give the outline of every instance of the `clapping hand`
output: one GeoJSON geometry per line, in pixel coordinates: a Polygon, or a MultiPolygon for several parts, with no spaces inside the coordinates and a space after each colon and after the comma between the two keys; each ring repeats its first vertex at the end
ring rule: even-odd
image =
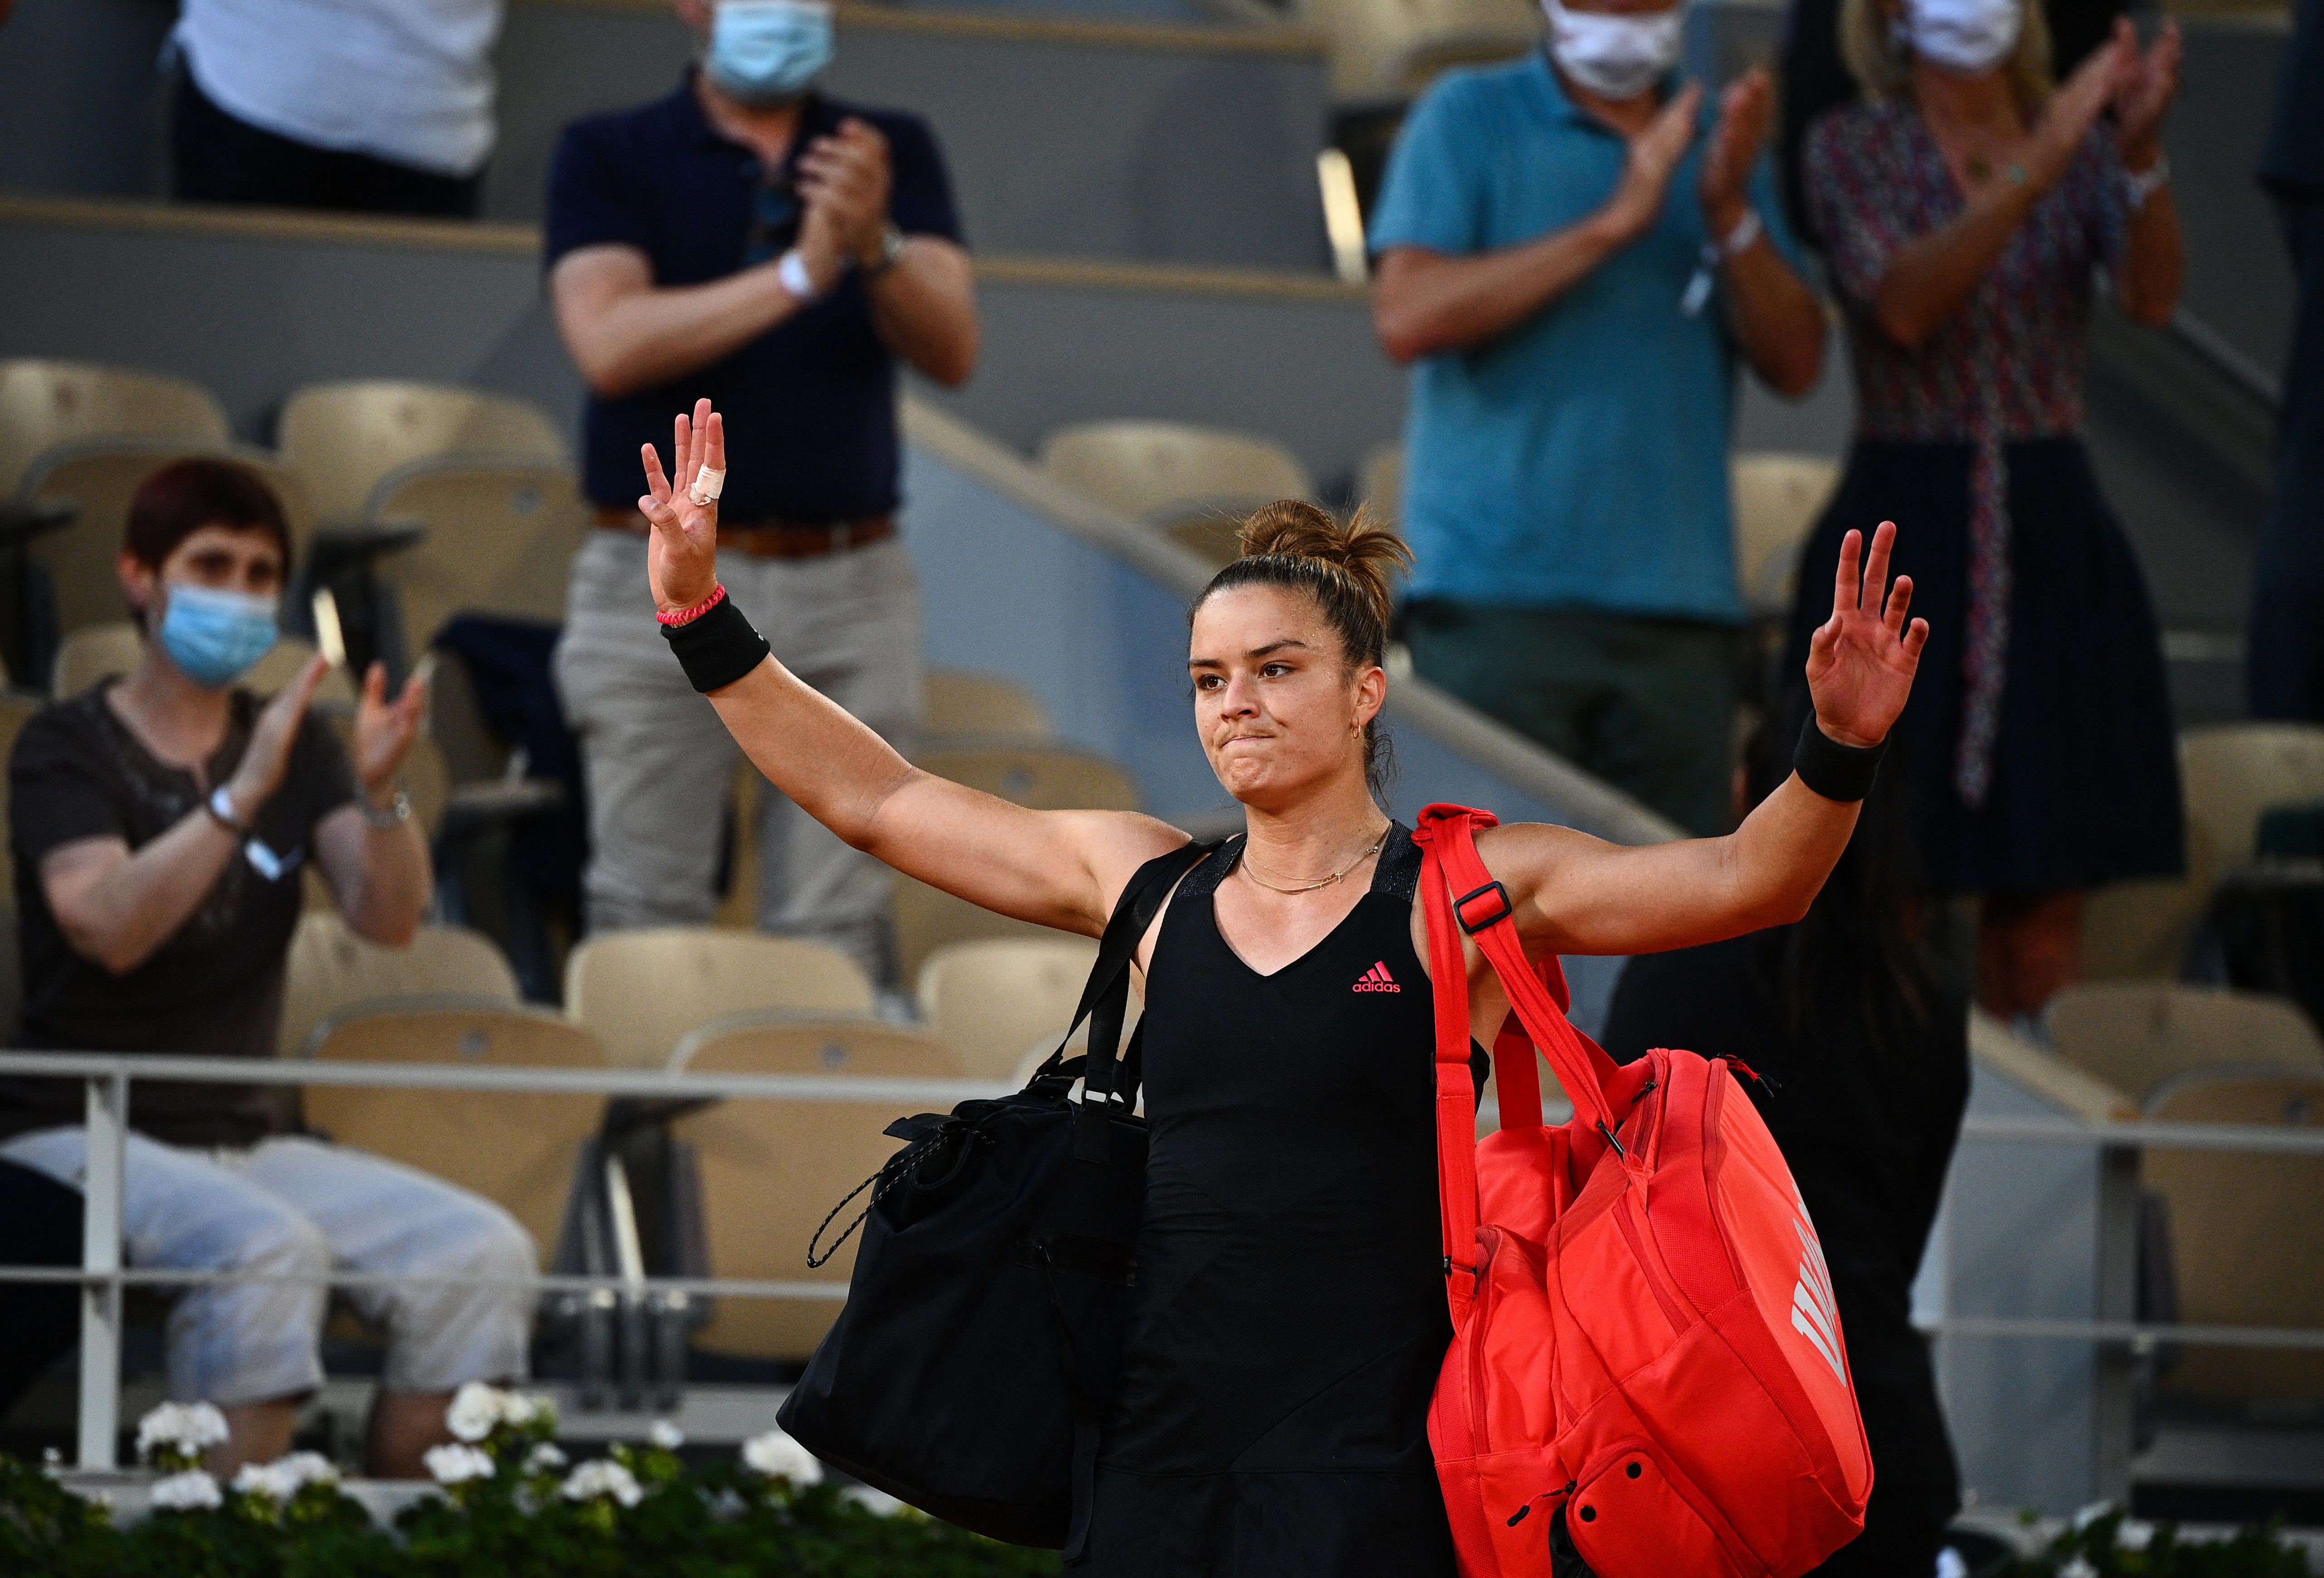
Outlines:
{"type": "Polygon", "coordinates": [[[2160,155],[2161,126],[2179,88],[2183,43],[2176,22],[2168,22],[2143,56],[2137,50],[2131,23],[2126,18],[2116,20],[2114,43],[2120,56],[2112,101],[2117,143],[2126,165],[2137,171],[2150,169],[2160,155]]]}
{"type": "Polygon", "coordinates": [[[1693,140],[1702,89],[1699,84],[1690,84],[1661,108],[1643,131],[1628,140],[1624,169],[1607,208],[1624,235],[1634,239],[1652,229],[1660,214],[1672,177],[1693,140]]]}
{"type": "Polygon", "coordinates": [[[715,499],[697,503],[693,491],[697,471],[704,466],[723,473],[726,466],[722,419],[706,397],[696,401],[692,419],[681,412],[675,420],[672,474],[681,481],[675,489],[664,475],[657,450],[650,444],[641,448],[649,492],[639,499],[639,508],[651,524],[647,558],[650,581],[659,609],[671,613],[700,604],[715,590],[718,508],[715,499]]]}
{"type": "Polygon", "coordinates": [[[1714,239],[1724,239],[1741,222],[1748,201],[1748,187],[1768,131],[1774,106],[1774,90],[1767,72],[1756,65],[1727,88],[1721,97],[1720,115],[1707,147],[1701,171],[1700,198],[1714,239]]]}
{"type": "Polygon", "coordinates": [[[1910,577],[1900,576],[1890,589],[1887,573],[1896,527],[1884,521],[1876,531],[1859,578],[1862,534],[1852,529],[1844,536],[1836,577],[1831,617],[1812,634],[1805,671],[1820,729],[1842,745],[1867,747],[1881,743],[1906,703],[1930,627],[1923,618],[1905,622],[1913,588],[1910,577]]]}
{"type": "Polygon", "coordinates": [[[394,703],[386,701],[386,672],[383,665],[374,661],[364,677],[355,719],[355,767],[366,795],[375,799],[393,785],[416,737],[426,705],[427,681],[420,673],[410,676],[394,703]]]}
{"type": "Polygon", "coordinates": [[[889,145],[883,134],[869,123],[853,116],[844,120],[836,134],[817,137],[800,158],[798,184],[811,222],[818,218],[825,220],[840,249],[861,267],[874,267],[881,258],[892,180],[889,145]]]}
{"type": "Polygon", "coordinates": [[[330,665],[319,653],[309,660],[294,679],[273,697],[259,713],[235,772],[225,786],[238,819],[248,826],[280,786],[287,769],[288,758],[316,689],[330,665]]]}

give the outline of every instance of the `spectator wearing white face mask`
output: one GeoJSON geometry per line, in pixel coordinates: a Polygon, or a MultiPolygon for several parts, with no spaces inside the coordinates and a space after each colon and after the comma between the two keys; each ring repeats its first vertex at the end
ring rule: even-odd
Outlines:
{"type": "MultiPolygon", "coordinates": [[[[900,466],[895,388],[900,363],[951,386],[965,381],[978,354],[978,326],[970,270],[939,150],[928,125],[913,114],[840,104],[814,85],[834,51],[833,7],[817,0],[677,0],[676,10],[705,37],[702,60],[673,94],[637,108],[579,121],[563,134],[551,172],[545,239],[549,287],[561,335],[587,383],[583,481],[599,527],[576,560],[556,678],[584,754],[593,847],[583,881],[591,929],[706,923],[715,906],[724,811],[740,756],[708,702],[691,691],[655,624],[646,587],[647,522],[638,507],[641,446],[669,444],[675,420],[705,395],[730,414],[739,438],[720,527],[727,592],[810,685],[892,741],[907,744],[918,721],[922,686],[919,592],[910,557],[895,532],[900,466]]],[[[886,975],[887,869],[843,844],[770,787],[761,789],[759,924],[844,948],[877,980],[886,975]]]]}
{"type": "Polygon", "coordinates": [[[1761,150],[1772,112],[1769,79],[1755,69],[1716,98],[1676,81],[1683,11],[1674,0],[1548,0],[1545,48],[1509,64],[1447,73],[1412,111],[1392,155],[1372,225],[1376,327],[1391,356],[1412,365],[1402,527],[1416,554],[1405,627],[1419,674],[1620,787],[1696,834],[1728,825],[1734,630],[1744,613],[1735,582],[1727,458],[1737,359],[1784,395],[1804,393],[1821,372],[1823,321],[1784,228],[1761,150]]]}
{"type": "Polygon", "coordinates": [[[1897,559],[1935,633],[1904,718],[1914,830],[1929,879],[1941,892],[1983,897],[1977,974],[1980,1001],[2004,1019],[2031,1014],[2079,974],[2081,894],[2100,882],[2177,873],[2184,863],[2176,758],[2157,628],[2135,558],[2098,488],[2083,441],[2083,373],[2096,270],[2105,269],[2125,314],[2150,325],[2171,319],[2182,272],[2181,243],[2159,134],[2177,85],[2181,42],[2170,24],[2143,55],[2128,23],[2053,88],[2043,8],[2025,0],[1843,0],[1840,41],[1867,98],[1819,118],[1805,140],[1803,188],[1844,310],[1858,396],[1858,429],[1841,485],[1804,555],[1792,640],[1798,658],[1817,619],[1808,591],[1834,572],[1843,531],[1875,513],[1896,521],[1907,547],[1897,559]]]}

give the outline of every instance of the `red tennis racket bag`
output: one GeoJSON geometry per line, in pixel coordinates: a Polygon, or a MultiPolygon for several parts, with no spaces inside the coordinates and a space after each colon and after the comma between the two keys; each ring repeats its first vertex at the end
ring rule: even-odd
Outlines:
{"type": "Polygon", "coordinates": [[[1421,814],[1422,883],[1434,986],[1440,1189],[1453,1338],[1434,1394],[1429,1428],[1463,1578],[1552,1578],[1554,1546],[1570,1546],[1600,1578],[1794,1578],[1859,1533],[1872,1474],[1831,1284],[1812,1225],[1775,1140],[1727,1065],[1661,1048],[1623,1067],[1566,1021],[1567,991],[1555,960],[1527,964],[1504,891],[1477,855],[1473,831],[1497,825],[1489,812],[1435,804],[1421,814]],[[1493,1050],[1500,1130],[1477,1141],[1462,934],[1473,939],[1507,989],[1514,1010],[1493,1050]],[[1545,1054],[1575,1107],[1569,1123],[1545,1126],[1535,1048],[1545,1054]]]}

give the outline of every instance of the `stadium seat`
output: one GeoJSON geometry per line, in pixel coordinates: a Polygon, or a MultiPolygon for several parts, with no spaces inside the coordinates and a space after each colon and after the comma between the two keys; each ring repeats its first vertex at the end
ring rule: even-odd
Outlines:
{"type": "Polygon", "coordinates": [[[428,998],[456,999],[467,1006],[520,1006],[521,997],[513,973],[492,939],[465,927],[424,924],[411,943],[398,949],[357,937],[336,911],[310,911],[301,917],[289,947],[278,1050],[284,1057],[301,1053],[310,1034],[325,1020],[377,1002],[397,1001],[409,1005],[428,998]]]}
{"type": "MultiPolygon", "coordinates": [[[[58,651],[51,673],[51,694],[60,702],[84,692],[104,679],[131,673],[142,658],[143,640],[135,623],[124,621],[84,627],[67,634],[58,651]]],[[[293,679],[317,651],[311,644],[297,637],[283,636],[240,682],[260,696],[271,696],[293,679]]],[[[353,708],[355,695],[343,669],[327,671],[316,692],[318,702],[327,707],[353,708]]]]}
{"type": "MultiPolygon", "coordinates": [[[[718,1278],[847,1283],[853,1263],[855,1239],[818,1269],[807,1266],[808,1241],[835,1205],[884,1165],[899,1147],[882,1130],[907,1108],[892,1101],[844,1103],[747,1099],[724,1102],[673,1121],[672,1137],[693,1147],[697,1161],[711,1273],[718,1278]]],[[[730,1021],[689,1037],[672,1066],[696,1074],[809,1075],[906,1079],[963,1078],[958,1060],[932,1037],[888,1026],[858,1022],[757,1023],[730,1021]]],[[[696,1344],[716,1353],[762,1360],[798,1361],[806,1359],[837,1315],[841,1301],[720,1298],[696,1344]]],[[[833,1221],[825,1246],[866,1202],[861,1196],[833,1221]]]]}
{"type": "Polygon", "coordinates": [[[1544,27],[1540,10],[1524,0],[1306,0],[1298,7],[1298,20],[1324,35],[1330,58],[1332,100],[1339,107],[1386,106],[1409,101],[1438,74],[1452,66],[1509,59],[1538,45],[1544,27]]]}
{"type": "Polygon", "coordinates": [[[2286,1000],[2246,992],[2146,983],[2084,983],[2059,992],[2046,1011],[2058,1055],[2141,1103],[2172,1077],[2207,1067],[2274,1068],[2324,1076],[2324,1042],[2296,1005],[2286,1000]]]}
{"type": "Polygon", "coordinates": [[[78,362],[21,359],[0,361],[0,497],[16,494],[36,457],[55,446],[88,438],[137,438],[210,447],[226,445],[230,429],[225,411],[207,390],[190,382],[161,374],[78,362]]]}
{"type": "MultiPolygon", "coordinates": [[[[335,1141],[410,1165],[500,1203],[527,1229],[544,1255],[553,1250],[561,1226],[577,1149],[600,1126],[604,1099],[595,1095],[313,1086],[303,1094],[308,1122],[335,1141]]],[[[387,1063],[446,1063],[496,1066],[603,1066],[605,1054],[595,1037],[550,1010],[516,1007],[378,1004],[333,1016],[316,1029],[310,1056],[319,1060],[387,1063]]]]}
{"type": "Polygon", "coordinates": [[[1783,619],[1791,613],[1799,555],[1838,484],[1840,468],[1835,462],[1819,457],[1768,452],[1735,454],[1730,462],[1737,583],[1747,610],[1757,618],[1783,619]]]}
{"type": "MultiPolygon", "coordinates": [[[[2315,1330],[2324,1326],[2324,1240],[2316,1232],[2317,1202],[2324,1201],[2324,1156],[2203,1151],[2157,1148],[2143,1152],[2142,1180],[2166,1202],[2180,1321],[2189,1324],[2315,1330]]],[[[2163,1391],[2204,1403],[2260,1404],[2272,1411],[2324,1402],[2324,1352],[2188,1344],[2161,1379],[2163,1391]]],[[[2220,1070],[2181,1075],[2161,1093],[2146,1115],[2163,1122],[2324,1126],[2324,1073],[2272,1075],[2220,1070]]]]}
{"type": "Polygon", "coordinates": [[[918,978],[918,998],[923,1019],[938,1039],[951,1049],[974,1078],[1007,1078],[1032,1048],[1053,1049],[1067,1032],[1097,950],[1096,941],[1052,932],[1045,938],[996,939],[954,944],[936,949],[921,966],[918,978]]]}
{"type": "Polygon", "coordinates": [[[678,927],[604,933],[589,937],[572,951],[566,970],[566,1011],[603,1042],[613,1062],[622,1066],[660,1067],[686,1033],[723,1016],[759,1010],[830,1017],[871,1016],[875,1007],[872,985],[852,958],[828,946],[799,939],[710,927],[678,927]]]}
{"type": "Polygon", "coordinates": [[[988,675],[938,669],[927,672],[924,717],[921,736],[923,746],[1008,743],[1047,743],[1054,738],[1054,726],[1043,704],[1034,696],[1010,681],[988,675]]]}
{"type": "Polygon", "coordinates": [[[1365,456],[1358,474],[1358,495],[1369,519],[1397,530],[1401,519],[1405,476],[1403,447],[1399,442],[1378,446],[1365,456]]]}
{"type": "Polygon", "coordinates": [[[26,549],[33,561],[46,568],[53,585],[60,632],[68,633],[88,625],[118,622],[125,610],[116,567],[131,499],[144,480],[165,465],[187,457],[212,457],[246,464],[266,479],[282,503],[296,554],[309,537],[313,513],[304,489],[271,452],[245,447],[124,438],[69,442],[44,451],[30,466],[24,482],[24,496],[34,501],[69,501],[78,508],[78,517],[69,529],[33,539],[26,549]]]}
{"type": "Polygon", "coordinates": [[[427,651],[444,624],[456,614],[476,614],[553,623],[562,621],[570,564],[590,528],[590,513],[568,469],[560,461],[507,459],[424,462],[384,478],[371,495],[370,516],[379,525],[420,524],[427,532],[415,546],[381,557],[377,572],[398,594],[408,651],[427,651]]]}
{"type": "Polygon", "coordinates": [[[285,464],[306,482],[322,519],[343,525],[367,518],[374,489],[393,474],[417,463],[456,457],[530,459],[561,469],[570,464],[565,439],[553,420],[529,401],[471,388],[395,380],[369,380],[308,385],[295,392],[282,408],[277,439],[285,464]]]}
{"type": "Polygon", "coordinates": [[[2188,935],[2203,915],[2221,873],[2253,858],[2261,813],[2277,804],[2324,798],[2324,726],[2284,723],[2242,723],[2190,730],[2180,738],[2180,764],[2186,812],[2187,870],[2182,878],[2136,881],[2111,885],[2093,892],[2086,909],[2083,946],[2085,975],[2093,980],[2167,980],[2179,976],[2188,935]]]}
{"type": "Polygon", "coordinates": [[[1129,519],[1162,531],[1216,564],[1231,558],[1240,517],[1258,505],[1285,497],[1311,498],[1314,488],[1302,463],[1283,446],[1253,435],[1175,422],[1121,420],[1076,424],[1054,430],[1041,442],[1039,462],[1046,474],[1129,519]]]}
{"type": "MultiPolygon", "coordinates": [[[[927,771],[1019,804],[1040,809],[1091,808],[1134,811],[1140,808],[1137,786],[1118,765],[1094,755],[1069,750],[1018,747],[938,751],[923,753],[917,764],[927,771]]],[[[1059,935],[1050,928],[1003,917],[908,878],[899,876],[895,883],[894,913],[898,965],[902,980],[913,982],[934,950],[949,944],[992,938],[1054,938],[1059,935]]]]}

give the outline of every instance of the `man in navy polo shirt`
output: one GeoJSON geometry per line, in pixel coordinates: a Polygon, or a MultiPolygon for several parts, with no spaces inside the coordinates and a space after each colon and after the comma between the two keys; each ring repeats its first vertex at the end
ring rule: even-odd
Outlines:
{"type": "Polygon", "coordinates": [[[1761,147],[1773,108],[1770,81],[1754,69],[1711,104],[1675,78],[1683,9],[1677,0],[1542,0],[1551,26],[1544,48],[1506,65],[1446,73],[1417,104],[1400,133],[1372,219],[1376,321],[1388,351],[1411,366],[1402,527],[1416,554],[1406,628],[1417,673],[1610,781],[1698,835],[1729,826],[1733,632],[1743,614],[1734,573],[1727,464],[1737,362],[1786,396],[1812,387],[1821,368],[1823,319],[1782,222],[1761,147]]]}
{"type": "MultiPolygon", "coordinates": [[[[545,239],[548,282],[561,335],[587,382],[585,485],[600,525],[576,561],[556,672],[586,765],[593,847],[585,883],[591,929],[701,923],[712,915],[724,811],[739,758],[731,737],[668,653],[646,586],[647,524],[637,510],[641,446],[669,447],[676,416],[706,395],[726,414],[732,434],[721,525],[721,579],[784,662],[861,720],[908,749],[922,707],[921,623],[918,579],[893,526],[898,494],[897,360],[955,387],[971,374],[979,342],[972,281],[942,161],[929,128],[914,115],[839,105],[810,86],[833,52],[831,7],[813,0],[675,0],[677,12],[707,38],[701,63],[669,97],[568,126],[553,163],[545,239]]],[[[888,874],[761,784],[760,926],[840,946],[884,980],[888,874]]]]}

